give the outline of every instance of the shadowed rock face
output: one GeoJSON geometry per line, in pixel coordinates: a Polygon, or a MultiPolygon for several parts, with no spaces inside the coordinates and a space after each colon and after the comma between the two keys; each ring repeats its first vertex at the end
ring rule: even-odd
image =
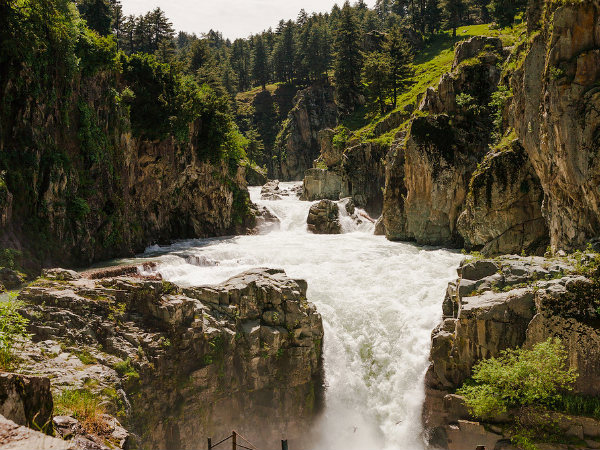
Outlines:
{"type": "Polygon", "coordinates": [[[116,415],[128,431],[138,434],[142,445],[154,448],[198,448],[209,436],[214,439],[227,436],[234,428],[258,446],[270,448],[285,437],[294,443],[305,432],[319,406],[323,388],[321,355],[323,332],[321,317],[306,299],[306,281],[288,279],[282,270],[256,269],[244,273],[216,286],[181,288],[166,282],[133,274],[111,278],[87,279],[71,272],[59,277],[60,269],[52,272],[53,279],[41,279],[21,292],[20,299],[26,303],[21,312],[30,320],[30,330],[36,343],[23,351],[26,370],[52,378],[53,390],[89,388],[101,395],[109,391],[117,394],[106,398],[111,414],[116,415]],[[92,388],[85,381],[90,379],[98,380],[92,388]],[[77,356],[86,351],[85,364],[77,356]]]}
{"type": "Polygon", "coordinates": [[[334,88],[330,86],[322,86],[316,85],[299,92],[294,100],[294,107],[290,112],[286,121],[275,144],[275,152],[279,155],[280,167],[275,175],[286,181],[302,180],[305,170],[312,167],[314,161],[319,155],[320,150],[319,133],[323,129],[336,127],[338,111],[334,98],[334,88]]]}
{"type": "Polygon", "coordinates": [[[42,377],[28,376],[6,373],[0,373],[0,414],[6,418],[13,421],[19,425],[24,425],[42,431],[48,432],[52,430],[52,418],[53,402],[50,387],[50,379],[42,377]]]}
{"type": "MultiPolygon", "coordinates": [[[[503,350],[521,347],[530,348],[550,337],[559,337],[567,349],[569,366],[577,370],[579,375],[575,384],[575,393],[598,396],[600,392],[600,335],[595,324],[598,320],[597,301],[600,291],[597,271],[588,276],[576,274],[576,267],[582,264],[568,258],[547,259],[539,257],[521,257],[513,256],[487,260],[480,260],[463,264],[459,270],[459,280],[449,284],[443,307],[444,320],[432,333],[431,363],[425,379],[426,397],[423,414],[425,428],[431,442],[443,448],[459,448],[475,435],[485,434],[481,425],[460,422],[471,419],[460,397],[450,394],[470,376],[473,366],[480,360],[499,356],[503,350]]],[[[584,434],[595,439],[600,435],[600,422],[592,419],[594,423],[584,434]]],[[[501,434],[486,436],[495,442],[507,438],[501,434]]],[[[572,423],[583,424],[587,419],[575,417],[570,419],[572,423]]],[[[496,417],[491,422],[507,422],[510,417],[496,417]]],[[[584,267],[592,256],[584,255],[582,259],[584,267]]],[[[565,430],[566,435],[574,432],[565,430]]]]}
{"type": "Polygon", "coordinates": [[[515,139],[508,147],[488,153],[474,174],[471,179],[464,209],[458,220],[458,232],[465,238],[465,247],[470,250],[475,249],[486,255],[509,254],[518,254],[524,251],[530,254],[543,254],[548,244],[548,231],[541,209],[543,194],[539,180],[521,145],[515,139]]]}
{"type": "Polygon", "coordinates": [[[543,213],[548,223],[552,246],[556,249],[582,248],[588,240],[600,234],[600,160],[597,156],[600,149],[600,92],[598,85],[600,78],[600,6],[596,0],[578,4],[544,9],[546,15],[542,19],[542,26],[525,55],[522,66],[512,75],[511,86],[514,96],[510,112],[511,121],[541,182],[545,195],[543,213]]]}

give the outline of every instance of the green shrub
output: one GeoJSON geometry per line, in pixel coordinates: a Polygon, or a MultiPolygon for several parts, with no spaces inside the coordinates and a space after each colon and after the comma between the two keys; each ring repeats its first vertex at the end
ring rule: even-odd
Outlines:
{"type": "Polygon", "coordinates": [[[546,341],[535,345],[532,350],[518,349],[505,351],[497,358],[493,358],[479,362],[473,369],[473,379],[474,383],[465,385],[458,390],[459,395],[463,395],[467,406],[476,417],[488,418],[506,411],[510,408],[535,405],[544,406],[551,406],[560,400],[561,393],[570,389],[575,381],[577,376],[573,370],[567,368],[567,352],[559,339],[550,338],[546,341]]]}
{"type": "Polygon", "coordinates": [[[121,376],[127,378],[127,380],[139,379],[139,374],[133,366],[130,358],[127,358],[126,360],[116,363],[113,367],[116,372],[121,376]]]}
{"type": "Polygon", "coordinates": [[[116,65],[117,48],[113,36],[101,36],[96,32],[84,26],[76,46],[76,53],[80,60],[80,68],[83,74],[89,76],[94,74],[103,69],[114,69],[116,65]]]}
{"type": "Polygon", "coordinates": [[[29,338],[27,331],[28,320],[21,315],[18,311],[20,303],[12,301],[0,302],[0,370],[7,371],[11,371],[15,370],[17,363],[17,359],[14,352],[18,345],[25,339],[29,338]]]}

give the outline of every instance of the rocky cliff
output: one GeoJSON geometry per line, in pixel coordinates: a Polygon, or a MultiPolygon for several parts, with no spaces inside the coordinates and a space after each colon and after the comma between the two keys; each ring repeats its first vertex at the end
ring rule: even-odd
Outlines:
{"type": "Polygon", "coordinates": [[[200,121],[190,124],[188,137],[183,143],[172,136],[159,141],[133,137],[126,107],[117,102],[114,92],[125,89],[126,83],[109,72],[79,79],[61,113],[35,97],[21,98],[21,91],[10,82],[3,85],[3,97],[23,100],[12,104],[11,114],[3,116],[0,137],[0,151],[9,169],[2,174],[1,188],[4,196],[0,241],[3,246],[30,252],[43,264],[60,261],[61,264],[82,265],[120,255],[134,254],[153,242],[167,242],[175,238],[205,237],[242,231],[243,227],[252,224],[249,198],[245,186],[243,167],[235,172],[223,162],[213,163],[201,158],[202,135],[207,132],[200,121]]]}
{"type": "Polygon", "coordinates": [[[588,239],[600,234],[600,201],[598,187],[600,180],[600,164],[596,156],[600,147],[600,91],[597,84],[600,79],[600,5],[596,0],[572,4],[547,3],[544,9],[536,1],[530,11],[537,13],[537,20],[532,20],[530,26],[533,32],[528,47],[522,51],[510,83],[514,96],[510,109],[511,122],[541,182],[545,195],[543,213],[548,223],[552,247],[566,249],[581,248],[588,239]]]}
{"type": "Polygon", "coordinates": [[[311,168],[315,159],[319,156],[320,149],[319,140],[319,131],[336,126],[337,122],[338,110],[334,98],[334,87],[327,85],[315,85],[298,92],[294,100],[294,106],[283,124],[275,144],[275,152],[278,156],[279,168],[275,176],[285,181],[300,180],[304,177],[305,170],[311,168]]]}
{"type": "Polygon", "coordinates": [[[500,78],[499,63],[502,59],[502,44],[499,39],[476,37],[458,44],[455,53],[454,70],[442,77],[436,89],[428,88],[419,107],[419,113],[412,119],[404,140],[391,151],[387,168],[382,220],[387,238],[394,240],[414,240],[418,243],[462,247],[463,239],[457,228],[457,221],[466,199],[470,178],[488,148],[490,141],[490,121],[489,112],[484,105],[488,104],[500,78]]]}
{"type": "MultiPolygon", "coordinates": [[[[444,317],[442,322],[432,333],[431,363],[425,379],[426,397],[423,415],[426,432],[432,445],[452,449],[464,448],[474,442],[494,448],[502,442],[508,442],[515,431],[510,426],[514,416],[497,417],[484,427],[474,422],[459,396],[452,393],[468,378],[475,363],[483,359],[499,356],[501,351],[524,346],[528,348],[551,337],[559,337],[567,349],[569,365],[578,372],[574,393],[597,396],[600,361],[597,344],[599,337],[596,325],[598,312],[596,308],[598,283],[595,255],[580,254],[573,258],[505,257],[464,263],[459,270],[460,279],[449,284],[443,308],[444,317]]],[[[565,424],[564,435],[597,440],[600,436],[600,421],[587,417],[561,417],[559,423],[565,424]]]]}
{"type": "Polygon", "coordinates": [[[66,410],[67,416],[54,418],[55,430],[80,430],[83,438],[102,446],[111,443],[110,429],[103,426],[116,416],[126,429],[127,447],[137,445],[154,448],[198,448],[208,437],[222,439],[234,429],[260,447],[272,447],[283,438],[299,442],[319,407],[323,387],[321,358],[323,331],[321,317],[306,299],[306,282],[289,279],[281,270],[257,269],[244,273],[216,286],[181,288],[161,280],[150,264],[142,277],[136,267],[84,273],[61,270],[46,271],[45,276],[22,291],[19,298],[24,302],[21,313],[29,319],[33,342],[20,352],[23,370],[51,379],[55,410],[66,410]],[[74,392],[97,400],[107,415],[95,420],[101,425],[90,428],[89,423],[69,417],[70,399],[74,392]]]}

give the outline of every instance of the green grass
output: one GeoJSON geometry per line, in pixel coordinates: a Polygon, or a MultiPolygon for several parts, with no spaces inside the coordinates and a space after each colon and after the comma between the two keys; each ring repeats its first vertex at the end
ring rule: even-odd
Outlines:
{"type": "Polygon", "coordinates": [[[58,395],[54,396],[54,416],[70,415],[77,419],[87,433],[98,434],[106,430],[107,426],[106,422],[103,416],[106,412],[106,404],[100,396],[87,389],[75,390],[68,389],[63,391],[58,395]]]}
{"type": "MultiPolygon", "coordinates": [[[[436,35],[430,38],[423,49],[416,52],[413,63],[414,73],[411,86],[398,96],[396,111],[401,111],[410,104],[417,106],[417,99],[431,86],[436,86],[439,80],[444,73],[451,71],[454,58],[454,47],[456,43],[474,36],[484,36],[499,37],[503,42],[504,46],[512,46],[522,38],[526,32],[526,27],[524,23],[520,23],[511,28],[493,29],[487,24],[466,26],[458,28],[456,38],[452,37],[451,30],[436,35]]],[[[353,137],[364,141],[379,137],[373,134],[373,130],[378,123],[388,118],[393,111],[384,115],[369,116],[368,109],[364,107],[359,109],[352,115],[343,121],[342,125],[353,131],[353,137]]],[[[395,133],[394,130],[385,133],[384,142],[391,142],[395,133]]],[[[405,124],[401,124],[395,131],[399,130],[405,124]]]]}

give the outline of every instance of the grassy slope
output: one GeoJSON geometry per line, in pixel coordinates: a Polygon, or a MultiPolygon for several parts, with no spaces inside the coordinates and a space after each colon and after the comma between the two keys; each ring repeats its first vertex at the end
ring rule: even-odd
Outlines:
{"type": "MultiPolygon", "coordinates": [[[[430,86],[435,86],[442,75],[451,70],[454,54],[454,45],[458,42],[477,35],[490,36],[496,36],[502,39],[505,46],[512,46],[525,32],[525,24],[520,24],[512,28],[507,28],[499,30],[490,28],[489,24],[460,27],[457,31],[457,37],[453,39],[450,30],[435,36],[428,41],[423,49],[414,56],[414,74],[411,87],[399,95],[396,110],[402,110],[410,104],[416,104],[419,96],[430,86]]],[[[379,140],[390,144],[396,133],[407,124],[405,123],[393,130],[380,136],[374,136],[373,131],[376,124],[385,119],[391,114],[370,116],[367,108],[360,108],[355,114],[344,121],[342,125],[353,131],[353,137],[358,138],[362,141],[379,140]]]]}

